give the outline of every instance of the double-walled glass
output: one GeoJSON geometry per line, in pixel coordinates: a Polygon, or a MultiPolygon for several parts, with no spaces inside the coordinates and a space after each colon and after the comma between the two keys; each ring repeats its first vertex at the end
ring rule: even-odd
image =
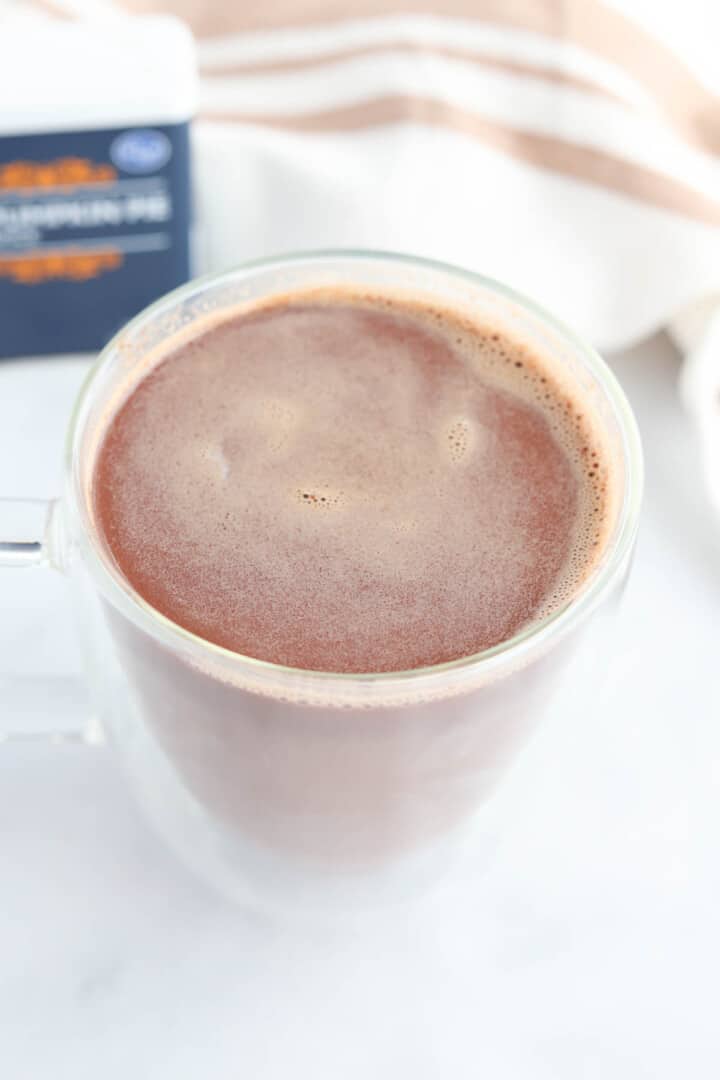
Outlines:
{"type": "Polygon", "coordinates": [[[437,873],[460,837],[465,838],[502,773],[532,729],[559,703],[571,673],[576,693],[581,669],[583,694],[592,694],[592,679],[605,667],[606,626],[616,607],[629,567],[636,531],[642,483],[641,455],[635,422],[616,380],[596,353],[537,306],[493,281],[436,262],[372,252],[327,252],[267,260],[195,282],[160,300],[123,329],[104,350],[85,383],[69,427],[65,495],[52,509],[43,546],[32,547],[33,537],[18,524],[26,507],[6,503],[0,534],[5,561],[48,561],[72,576],[88,678],[100,728],[119,753],[151,818],[177,851],[216,886],[240,900],[285,906],[364,903],[366,896],[403,896],[437,873]],[[405,672],[355,675],[295,670],[239,655],[200,639],[156,612],[124,580],[98,533],[92,502],[93,469],[104,426],[119,403],[158,358],[228,313],[275,295],[317,287],[342,286],[429,299],[529,343],[594,412],[608,446],[615,499],[611,532],[599,563],[570,604],[494,648],[450,663],[405,672]]]}

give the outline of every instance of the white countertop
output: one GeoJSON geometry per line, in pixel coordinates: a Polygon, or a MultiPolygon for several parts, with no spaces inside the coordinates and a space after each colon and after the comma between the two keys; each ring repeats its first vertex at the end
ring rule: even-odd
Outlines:
{"type": "MultiPolygon", "coordinates": [[[[473,1080],[716,1080],[720,1073],[720,916],[720,530],[703,502],[697,450],[674,389],[679,364],[668,342],[660,338],[616,359],[615,366],[636,410],[646,447],[648,475],[643,527],[633,574],[617,629],[617,654],[602,696],[582,723],[559,715],[542,729],[501,790],[510,821],[497,860],[473,886],[372,924],[321,931],[274,925],[235,910],[190,877],[147,828],[108,750],[16,742],[0,747],[0,1075],[7,1080],[473,1080]]],[[[63,580],[49,571],[4,571],[0,580],[0,711],[51,723],[86,707],[72,680],[79,667],[63,580]]],[[[46,496],[58,492],[63,431],[87,361],[0,362],[0,494],[46,496]]]]}

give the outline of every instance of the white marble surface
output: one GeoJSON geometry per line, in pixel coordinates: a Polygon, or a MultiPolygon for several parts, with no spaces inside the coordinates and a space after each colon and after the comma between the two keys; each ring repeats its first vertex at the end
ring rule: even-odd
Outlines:
{"type": "MultiPolygon", "coordinates": [[[[600,702],[584,724],[559,715],[540,732],[500,793],[511,820],[496,862],[475,886],[369,925],[309,931],[248,918],[189,877],[147,829],[108,751],[16,742],[0,746],[0,1075],[8,1080],[375,1080],[678,1080],[715,1080],[720,1074],[719,990],[720,906],[720,531],[703,504],[695,445],[675,393],[677,360],[666,340],[655,340],[616,360],[615,366],[636,408],[648,456],[648,486],[638,556],[617,632],[617,655],[600,702]]],[[[48,726],[85,708],[72,679],[78,669],[63,580],[47,571],[6,571],[0,581],[0,707],[5,721],[48,726]]],[[[0,493],[50,495],[59,489],[61,441],[71,402],[87,365],[84,360],[0,364],[0,493]]]]}

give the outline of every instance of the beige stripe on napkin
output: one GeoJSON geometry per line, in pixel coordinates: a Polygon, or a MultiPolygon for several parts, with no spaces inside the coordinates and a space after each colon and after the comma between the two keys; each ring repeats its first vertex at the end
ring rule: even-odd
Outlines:
{"type": "Polygon", "coordinates": [[[418,123],[457,131],[475,138],[515,159],[583,181],[592,183],[663,209],[679,213],[704,223],[720,226],[720,203],[662,174],[598,150],[549,136],[510,128],[493,120],[434,99],[402,96],[379,98],[373,101],[333,108],[308,114],[265,115],[261,118],[239,114],[204,114],[205,119],[228,123],[259,123],[267,127],[310,133],[348,131],[397,123],[418,123]]]}
{"type": "Polygon", "coordinates": [[[592,94],[598,94],[618,101],[623,100],[612,91],[587,78],[565,71],[477,53],[469,50],[427,43],[398,39],[292,58],[243,60],[232,63],[216,63],[206,68],[207,74],[216,77],[253,74],[271,74],[295,71],[387,53],[400,53],[416,56],[420,59],[438,57],[470,63],[482,68],[522,77],[532,77],[592,94]]]}

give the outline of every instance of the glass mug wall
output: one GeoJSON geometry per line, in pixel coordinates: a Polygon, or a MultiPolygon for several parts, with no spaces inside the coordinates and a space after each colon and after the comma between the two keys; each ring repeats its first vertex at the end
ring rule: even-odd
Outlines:
{"type": "Polygon", "coordinates": [[[121,757],[152,820],[183,858],[220,889],[238,899],[273,905],[346,904],[406,894],[439,871],[460,839],[467,836],[497,781],[531,730],[560,702],[572,668],[575,688],[584,662],[583,694],[592,695],[592,680],[604,665],[605,633],[628,572],[636,532],[642,481],[641,453],[634,418],[615,379],[598,356],[537,306],[492,281],[435,262],[370,252],[328,252],[268,260],[189,284],[153,305],[122,330],[104,350],[80,395],[68,433],[65,492],[50,508],[43,540],[30,504],[4,502],[0,519],[0,561],[49,563],[71,576],[88,680],[99,727],[121,757]],[[360,675],[302,671],[244,657],[198,638],[153,610],[123,579],[94,527],[91,493],[94,462],[109,414],[155,360],[230,310],[290,292],[329,286],[413,296],[495,325],[547,358],[593,410],[604,431],[617,493],[614,522],[602,558],[571,602],[512,638],[475,656],[408,672],[360,675]]]}

